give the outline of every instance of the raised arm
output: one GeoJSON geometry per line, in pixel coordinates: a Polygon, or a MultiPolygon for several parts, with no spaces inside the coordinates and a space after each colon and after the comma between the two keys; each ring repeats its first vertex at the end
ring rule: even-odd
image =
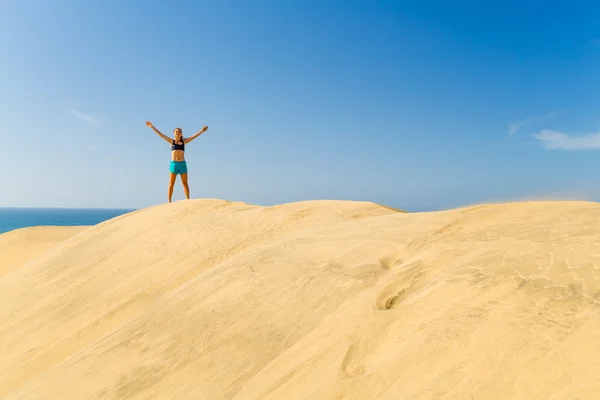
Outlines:
{"type": "Polygon", "coordinates": [[[171,143],[172,139],[162,133],[154,127],[152,123],[150,121],[146,121],[146,125],[150,128],[158,135],[162,138],[169,143],[171,143]]]}
{"type": "Polygon", "coordinates": [[[189,137],[184,139],[184,143],[188,143],[200,136],[201,134],[207,130],[208,130],[208,126],[204,126],[202,129],[195,134],[189,137]]]}

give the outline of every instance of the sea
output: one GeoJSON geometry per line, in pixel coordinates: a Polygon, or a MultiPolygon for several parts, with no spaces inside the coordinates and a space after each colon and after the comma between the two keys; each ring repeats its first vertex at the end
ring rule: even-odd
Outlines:
{"type": "Polygon", "coordinates": [[[77,226],[94,225],[109,219],[134,211],[134,209],[79,209],[57,208],[0,208],[0,234],[16,229],[35,226],[77,226]]]}

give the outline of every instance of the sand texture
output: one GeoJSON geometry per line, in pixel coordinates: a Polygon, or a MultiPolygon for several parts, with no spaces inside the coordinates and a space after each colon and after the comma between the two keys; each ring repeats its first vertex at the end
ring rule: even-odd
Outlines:
{"type": "Polygon", "coordinates": [[[39,227],[24,228],[11,231],[0,235],[0,277],[36,258],[48,251],[54,248],[67,239],[89,228],[82,226],[66,227],[56,226],[37,226],[39,227]]]}
{"type": "Polygon", "coordinates": [[[528,202],[478,206],[432,213],[406,213],[370,203],[333,201],[302,202],[266,207],[209,199],[176,202],[140,210],[88,228],[34,228],[0,235],[0,399],[126,399],[343,400],[454,399],[598,399],[600,394],[600,205],[586,202],[528,202]]]}

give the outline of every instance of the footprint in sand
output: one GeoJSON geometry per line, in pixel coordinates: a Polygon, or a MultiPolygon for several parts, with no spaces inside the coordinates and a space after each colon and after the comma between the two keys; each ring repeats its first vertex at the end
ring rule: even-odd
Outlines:
{"type": "Polygon", "coordinates": [[[389,310],[396,307],[414,293],[418,291],[426,285],[427,283],[424,278],[426,275],[421,262],[416,262],[409,270],[402,273],[400,278],[389,284],[384,288],[375,301],[376,307],[380,310],[389,310]]]}

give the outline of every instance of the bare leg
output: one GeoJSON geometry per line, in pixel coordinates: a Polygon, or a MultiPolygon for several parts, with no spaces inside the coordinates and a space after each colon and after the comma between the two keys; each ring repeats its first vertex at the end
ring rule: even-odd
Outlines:
{"type": "Polygon", "coordinates": [[[168,202],[171,203],[172,196],[175,182],[176,180],[177,174],[171,173],[170,174],[170,180],[168,194],[168,202]]]}
{"type": "Polygon", "coordinates": [[[187,199],[189,200],[190,198],[190,194],[188,182],[188,177],[187,173],[183,173],[182,175],[181,173],[181,178],[185,194],[187,199]]]}

